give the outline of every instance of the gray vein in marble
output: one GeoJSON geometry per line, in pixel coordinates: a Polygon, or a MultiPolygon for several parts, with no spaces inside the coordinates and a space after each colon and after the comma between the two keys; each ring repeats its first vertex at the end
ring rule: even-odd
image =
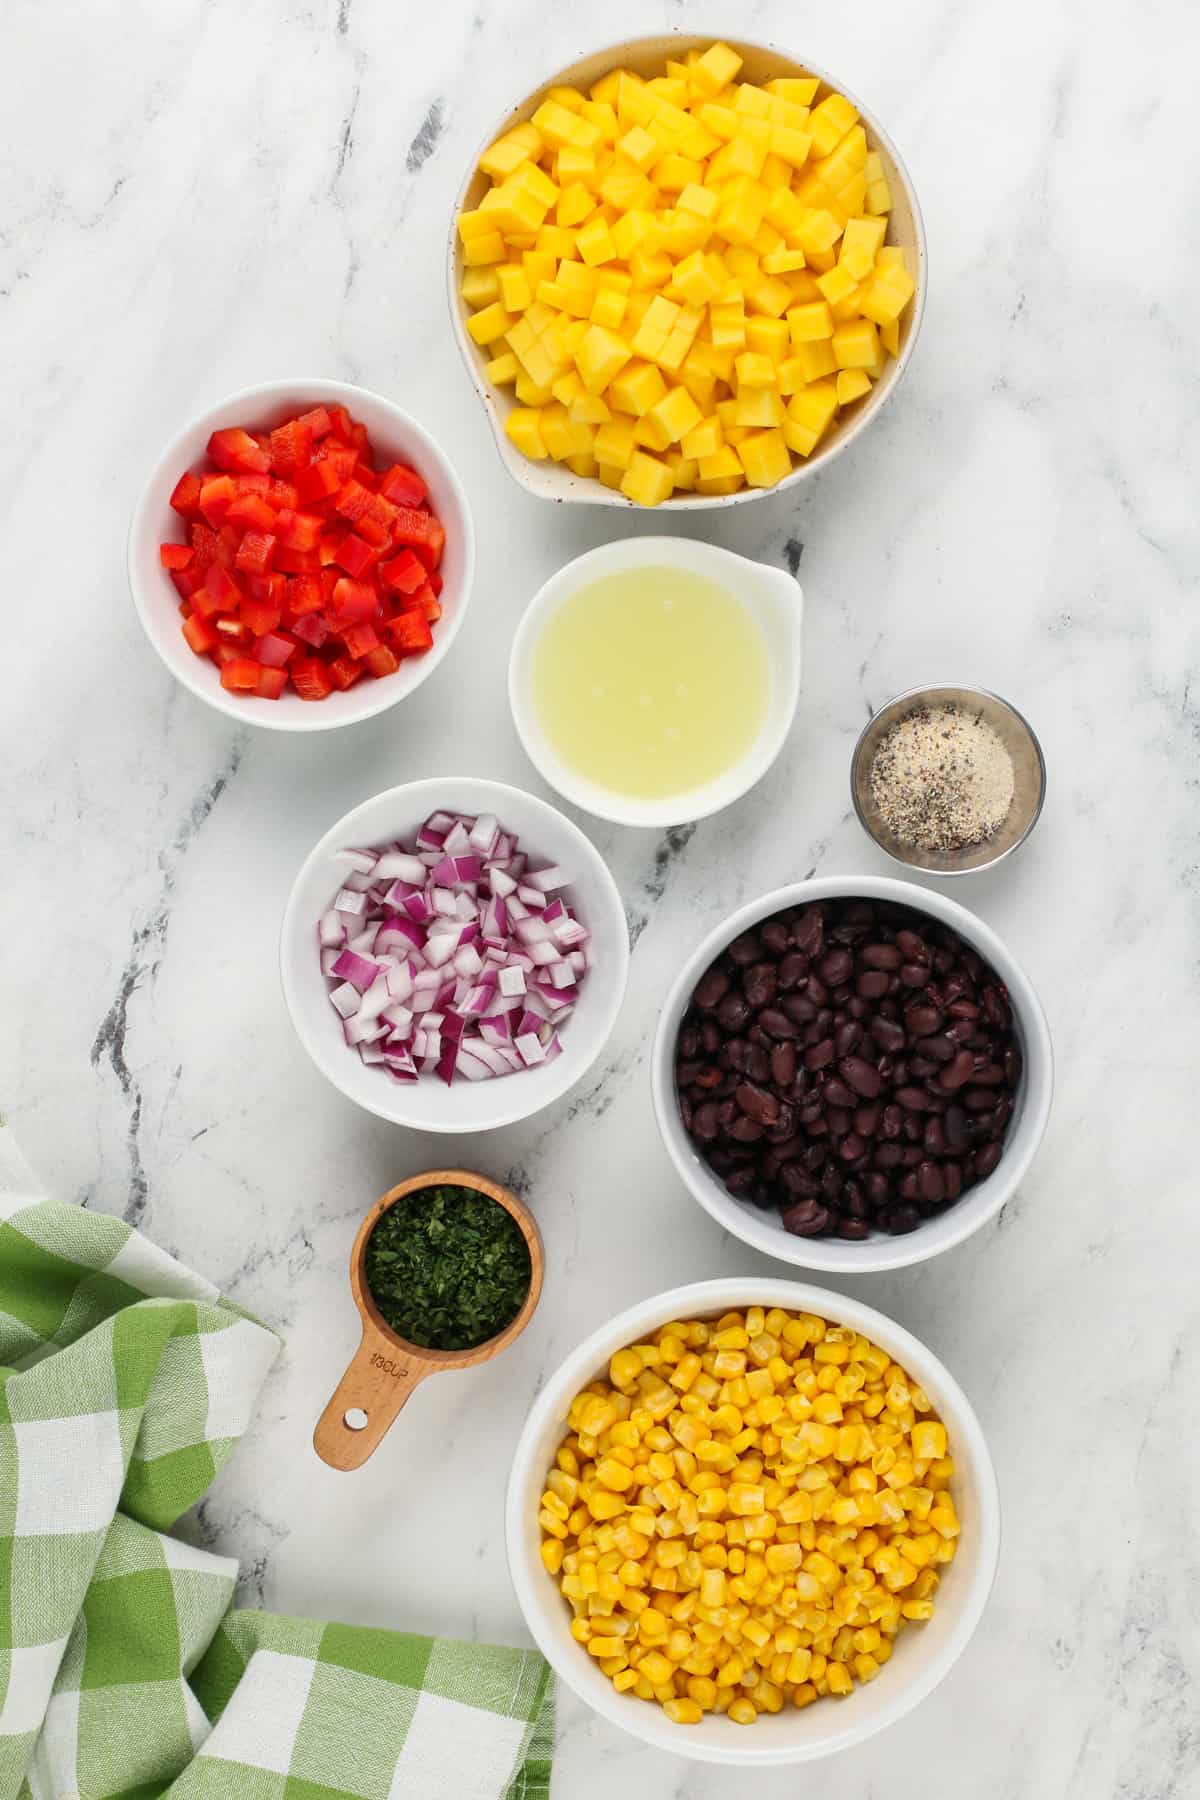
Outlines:
{"type": "Polygon", "coordinates": [[[128,1193],[122,1216],[130,1225],[141,1226],[149,1203],[149,1181],[142,1152],[141,1133],[144,1098],[142,1083],[130,1067],[126,1054],[130,1001],[142,985],[153,983],[165,952],[172,901],[179,864],[240,767],[247,739],[244,730],[235,735],[225,768],[199,791],[179,824],[169,846],[158,855],[161,880],[159,896],[147,919],[133,930],[130,948],[112,1001],[94,1037],[89,1057],[94,1070],[106,1061],[128,1106],[125,1140],[129,1164],[128,1193]]]}
{"type": "Polygon", "coordinates": [[[432,155],[443,132],[445,120],[445,101],[439,96],[431,104],[417,132],[410,143],[406,159],[406,167],[409,174],[417,174],[432,155]]]}

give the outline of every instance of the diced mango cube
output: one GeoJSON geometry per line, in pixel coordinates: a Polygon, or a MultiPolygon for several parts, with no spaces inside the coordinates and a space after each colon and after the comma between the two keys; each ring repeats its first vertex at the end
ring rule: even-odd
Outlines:
{"type": "Polygon", "coordinates": [[[619,411],[640,416],[649,411],[666,392],[666,382],[660,370],[650,361],[632,361],[608,384],[606,397],[610,405],[619,411]]]}
{"type": "Polygon", "coordinates": [[[845,267],[857,283],[861,282],[872,270],[886,232],[886,221],[881,218],[858,217],[848,220],[841,242],[839,252],[839,264],[845,267]]]}
{"type": "Polygon", "coordinates": [[[496,385],[506,385],[516,380],[519,365],[514,354],[509,350],[494,358],[485,365],[485,372],[489,380],[496,385]]]}
{"type": "Polygon", "coordinates": [[[745,477],[741,462],[735,449],[730,444],[724,444],[710,456],[699,459],[696,487],[701,493],[716,494],[729,494],[744,484],[745,477]]]}
{"type": "Polygon", "coordinates": [[[482,307],[499,298],[500,292],[498,272],[495,264],[487,267],[465,269],[460,289],[463,299],[472,307],[482,307]]]}
{"type": "Polygon", "coordinates": [[[642,450],[636,448],[630,458],[620,485],[621,492],[638,504],[646,506],[658,505],[670,497],[674,485],[673,476],[668,465],[642,450]]]}
{"type": "Polygon", "coordinates": [[[630,359],[632,352],[629,345],[612,331],[601,325],[591,324],[575,354],[575,361],[585,387],[589,393],[602,393],[630,359]]]}
{"type": "Polygon", "coordinates": [[[833,333],[832,348],[839,368],[874,368],[878,362],[881,348],[875,324],[869,318],[860,318],[838,326],[833,333]]]}
{"type": "Polygon", "coordinates": [[[747,177],[741,177],[726,184],[722,191],[721,202],[715,222],[715,230],[731,244],[748,244],[752,242],[762,221],[768,194],[758,183],[747,177]]]}
{"type": "Polygon", "coordinates": [[[599,426],[594,442],[593,452],[599,466],[624,470],[634,450],[634,422],[626,418],[613,418],[599,426]]]}
{"type": "Polygon", "coordinates": [[[617,151],[626,157],[645,175],[662,154],[657,140],[640,125],[634,124],[617,142],[617,151]]]}
{"type": "Polygon", "coordinates": [[[514,407],[509,413],[505,422],[506,434],[524,455],[533,460],[543,460],[548,453],[541,436],[539,411],[526,407],[514,407]]]}
{"type": "Polygon", "coordinates": [[[822,381],[809,386],[793,397],[788,406],[783,429],[785,439],[790,449],[807,458],[836,413],[838,405],[835,383],[831,381],[822,381]]]}
{"type": "Polygon", "coordinates": [[[477,344],[485,346],[506,335],[514,321],[501,302],[497,301],[473,315],[467,322],[468,333],[477,344]]]}
{"type": "Polygon", "coordinates": [[[723,43],[714,43],[690,67],[690,78],[701,93],[716,94],[735,78],[742,65],[742,58],[729,46],[723,43]]]}
{"type": "Polygon", "coordinates": [[[786,315],[792,345],[796,346],[816,340],[831,338],[834,330],[834,322],[828,302],[823,299],[791,308],[786,315]]]}
{"type": "Polygon", "coordinates": [[[498,263],[504,260],[507,253],[503,235],[497,230],[473,237],[464,244],[463,253],[464,262],[469,268],[498,263]]]}
{"type": "MultiPolygon", "coordinates": [[[[858,118],[858,112],[845,97],[837,93],[831,93],[811,110],[809,121],[814,148],[819,157],[828,156],[858,118]]],[[[535,113],[534,122],[540,126],[540,121],[535,113]]]]}
{"type": "Polygon", "coordinates": [[[832,330],[829,337],[823,340],[802,342],[795,346],[794,359],[803,371],[805,384],[815,382],[836,371],[837,367],[831,344],[832,330]]]}
{"type": "Polygon", "coordinates": [[[501,182],[526,160],[538,156],[544,146],[540,132],[530,121],[515,127],[494,142],[479,160],[479,169],[501,182]]]}
{"type": "Polygon", "coordinates": [[[862,368],[847,368],[839,372],[836,379],[836,389],[839,405],[848,405],[869,392],[872,384],[870,377],[862,368]]]}
{"type": "Polygon", "coordinates": [[[837,305],[856,289],[858,284],[856,279],[841,262],[827,272],[818,276],[817,285],[825,299],[832,307],[837,305]]]}
{"type": "Polygon", "coordinates": [[[522,265],[504,264],[497,270],[500,303],[509,313],[521,313],[532,303],[533,293],[527,272],[522,265]]]}
{"type": "Polygon", "coordinates": [[[860,300],[860,310],[867,319],[881,325],[895,323],[911,299],[915,289],[912,279],[900,264],[889,264],[877,268],[870,280],[864,287],[860,300]]]}
{"type": "Polygon", "coordinates": [[[713,456],[723,443],[722,427],[718,418],[710,414],[699,421],[681,440],[681,449],[685,457],[696,461],[713,456]]]}
{"type": "Polygon", "coordinates": [[[757,387],[773,387],[775,383],[775,364],[771,357],[748,349],[735,359],[735,368],[739,389],[757,387]]]}
{"type": "Polygon", "coordinates": [[[768,429],[756,433],[738,444],[737,452],[750,487],[765,488],[775,485],[791,472],[791,459],[782,431],[778,429],[768,429]]]}
{"type": "Polygon", "coordinates": [[[740,388],[733,401],[732,416],[734,426],[746,430],[760,430],[780,424],[784,417],[784,406],[775,386],[740,388]]]}
{"type": "Polygon", "coordinates": [[[684,387],[675,387],[670,389],[650,408],[645,417],[653,421],[666,432],[667,444],[680,440],[700,423],[702,417],[700,408],[684,387]]]}

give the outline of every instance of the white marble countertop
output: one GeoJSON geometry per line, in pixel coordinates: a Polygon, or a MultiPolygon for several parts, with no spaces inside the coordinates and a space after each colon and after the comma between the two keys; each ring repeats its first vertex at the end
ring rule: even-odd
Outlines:
{"type": "MultiPolygon", "coordinates": [[[[1014,698],[1042,734],[1051,780],[1040,830],[1014,863],[955,891],[1007,937],[1041,991],[1056,1039],[1060,1086],[1044,1151],[1016,1201],[969,1245],[907,1273],[843,1283],[925,1337],[967,1387],[993,1444],[1007,1515],[998,1585],[979,1634],[944,1686],[909,1720],[835,1763],[755,1779],[763,1800],[817,1789],[829,1800],[971,1793],[978,1800],[1161,1800],[1197,1793],[1197,1452],[1197,1181],[1179,1127],[1196,1108],[1199,712],[1195,695],[1196,448],[1194,106],[1174,63],[1193,17],[1187,4],[859,5],[800,14],[784,0],[737,7],[737,31],[785,41],[868,97],[905,152],[927,215],[933,276],[923,339],[902,391],[862,444],[798,492],[687,525],[764,560],[800,560],[808,601],[805,694],[788,750],[758,792],[731,813],[665,836],[588,826],[619,880],[637,941],[629,996],[608,1053],[584,1086],[541,1118],[454,1149],[528,1193],[547,1241],[546,1299],[517,1349],[471,1376],[428,1383],[367,1469],[345,1478],[315,1462],[310,1430],[356,1337],[344,1266],[357,1220],[380,1191],[445,1148],[359,1113],[316,1074],[289,1030],[274,967],[280,910],[300,860],[336,816],[380,787],[440,772],[487,772],[537,789],[502,701],[507,643],[524,600],[559,562],[615,532],[662,531],[662,519],[547,506],[521,494],[503,473],[447,330],[440,253],[451,196],[482,129],[531,78],[600,41],[722,18],[713,6],[608,0],[602,20],[524,0],[431,10],[387,0],[98,0],[86,9],[15,5],[5,16],[0,315],[4,325],[4,621],[0,1102],[41,1175],[61,1196],[125,1215],[286,1334],[256,1425],[193,1528],[242,1559],[244,1598],[283,1610],[516,1642],[523,1632],[501,1551],[501,1502],[510,1449],[537,1381],[583,1333],[633,1299],[682,1280],[769,1266],[719,1234],[672,1174],[651,1119],[645,1055],[661,999],[682,952],[740,900],[808,872],[883,868],[850,814],[848,754],[870,707],[916,682],[973,679],[1014,698]],[[177,689],[143,640],[125,591],[124,531],[149,460],[186,415],[241,384],[296,373],[340,375],[390,393],[431,427],[455,457],[475,504],[481,571],[472,613],[449,663],[403,711],[341,733],[294,739],[235,726],[177,689]]],[[[744,1778],[647,1751],[562,1693],[554,1800],[661,1800],[743,1800],[744,1778]]]]}

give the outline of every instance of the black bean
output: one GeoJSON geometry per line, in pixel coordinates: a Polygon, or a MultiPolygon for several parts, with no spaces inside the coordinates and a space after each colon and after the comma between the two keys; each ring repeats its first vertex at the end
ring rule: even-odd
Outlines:
{"type": "Polygon", "coordinates": [[[776,1008],[766,1008],[759,1016],[759,1022],[764,1030],[770,1037],[778,1039],[795,1039],[799,1034],[799,1025],[785,1013],[776,1008]]]}
{"type": "Polygon", "coordinates": [[[796,1049],[792,1043],[780,1042],[773,1047],[770,1054],[770,1066],[772,1079],[782,1090],[790,1087],[795,1078],[797,1063],[796,1049]]]}
{"type": "Polygon", "coordinates": [[[976,1152],[974,1160],[976,1178],[981,1180],[990,1175],[999,1163],[1002,1153],[1002,1147],[999,1142],[993,1141],[984,1145],[976,1152]]]}
{"type": "Polygon", "coordinates": [[[848,980],[854,969],[854,959],[849,949],[838,947],[827,951],[819,963],[818,968],[822,980],[832,987],[848,980]]]}
{"type": "Polygon", "coordinates": [[[763,925],[760,935],[764,949],[775,957],[782,957],[788,950],[791,940],[791,933],[786,923],[780,919],[772,919],[763,925]]]}
{"type": "Polygon", "coordinates": [[[881,943],[871,943],[864,946],[859,954],[859,959],[867,968],[891,972],[898,971],[905,959],[900,950],[895,944],[881,943]]]}
{"type": "Polygon", "coordinates": [[[878,1097],[882,1088],[882,1079],[876,1066],[859,1056],[844,1056],[838,1065],[839,1072],[853,1091],[864,1099],[872,1100],[878,1097]]]}
{"type": "Polygon", "coordinates": [[[877,999],[887,994],[891,985],[891,978],[887,972],[868,969],[857,976],[855,987],[858,996],[865,999],[877,999]]]}
{"type": "Polygon", "coordinates": [[[781,1218],[784,1228],[792,1234],[804,1236],[818,1236],[825,1232],[829,1223],[829,1211],[815,1199],[805,1199],[782,1213],[781,1218]]]}
{"type": "Polygon", "coordinates": [[[835,1033],[835,1050],[839,1058],[849,1056],[858,1050],[863,1041],[864,1033],[861,1024],[852,1019],[847,1019],[837,1025],[835,1033]]]}
{"type": "Polygon", "coordinates": [[[730,988],[730,977],[720,965],[715,965],[706,972],[697,985],[693,995],[694,1004],[701,1009],[707,1011],[714,1009],[730,988]]]}
{"type": "Polygon", "coordinates": [[[904,1048],[906,1041],[905,1032],[898,1024],[878,1014],[870,1020],[867,1028],[869,1034],[881,1050],[893,1054],[904,1048]]]}
{"type": "Polygon", "coordinates": [[[761,951],[761,945],[758,935],[749,931],[733,941],[730,945],[727,953],[733,963],[740,967],[745,967],[759,959],[761,951]]]}

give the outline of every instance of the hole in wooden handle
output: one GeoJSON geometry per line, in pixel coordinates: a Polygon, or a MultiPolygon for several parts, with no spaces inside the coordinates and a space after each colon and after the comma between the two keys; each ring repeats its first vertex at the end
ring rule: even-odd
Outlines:
{"type": "Polygon", "coordinates": [[[356,1432],[364,1429],[368,1423],[368,1415],[362,1408],[354,1407],[347,1410],[343,1417],[343,1423],[349,1429],[356,1432]]]}

